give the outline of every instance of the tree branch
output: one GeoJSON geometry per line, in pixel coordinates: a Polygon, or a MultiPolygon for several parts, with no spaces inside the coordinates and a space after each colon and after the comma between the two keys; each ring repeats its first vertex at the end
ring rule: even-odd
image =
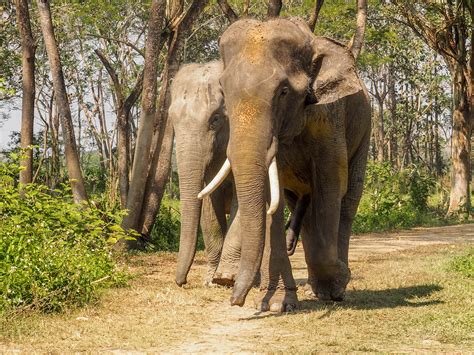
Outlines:
{"type": "Polygon", "coordinates": [[[186,12],[184,12],[177,18],[171,23],[170,28],[172,31],[176,31],[179,25],[180,26],[185,29],[190,28],[197,16],[201,13],[203,8],[208,4],[209,0],[194,0],[188,8],[186,12]]]}
{"type": "MultiPolygon", "coordinates": [[[[428,22],[411,4],[407,4],[398,0],[393,2],[406,18],[406,22],[395,18],[395,21],[405,24],[413,30],[417,36],[419,36],[426,44],[439,53],[446,59],[450,58],[459,61],[455,51],[450,46],[449,41],[445,32],[444,39],[439,38],[443,30],[431,27],[428,22]]],[[[446,33],[446,28],[444,30],[446,33]]]]}
{"type": "Polygon", "coordinates": [[[282,6],[282,0],[269,0],[267,12],[267,17],[278,17],[280,13],[282,6]]]}
{"type": "Polygon", "coordinates": [[[250,0],[245,0],[243,6],[242,16],[248,16],[249,9],[250,5],[250,0]]]}
{"type": "Polygon", "coordinates": [[[315,26],[317,22],[319,15],[321,9],[324,3],[324,0],[316,0],[315,7],[314,5],[313,11],[308,22],[308,25],[311,31],[314,32],[315,26]]]}
{"type": "Polygon", "coordinates": [[[228,3],[227,0],[218,0],[218,4],[220,8],[229,21],[231,23],[232,23],[238,20],[238,16],[237,15],[232,8],[228,3]]]}
{"type": "Polygon", "coordinates": [[[366,25],[367,19],[367,0],[357,0],[357,25],[356,32],[352,38],[349,47],[355,59],[357,59],[361,51],[363,45],[366,25]]]}
{"type": "Polygon", "coordinates": [[[140,96],[143,86],[144,75],[144,71],[142,70],[133,89],[125,100],[124,105],[125,110],[130,111],[131,108],[136,102],[140,96]]]}
{"type": "Polygon", "coordinates": [[[139,48],[134,44],[127,41],[115,38],[108,37],[106,36],[89,33],[85,35],[91,37],[104,39],[106,40],[124,44],[124,45],[128,46],[133,49],[144,58],[145,54],[143,50],[139,48]]]}
{"type": "Polygon", "coordinates": [[[123,102],[123,96],[121,87],[119,79],[116,73],[109,60],[100,49],[95,49],[94,51],[106,69],[109,75],[112,80],[117,98],[119,102],[123,102]]]}

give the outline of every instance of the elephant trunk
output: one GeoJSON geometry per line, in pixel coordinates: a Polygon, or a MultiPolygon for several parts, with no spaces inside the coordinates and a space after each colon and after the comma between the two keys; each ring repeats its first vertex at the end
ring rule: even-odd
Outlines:
{"type": "MultiPolygon", "coordinates": [[[[245,101],[238,101],[237,105],[230,108],[230,139],[227,151],[231,164],[235,184],[239,207],[241,231],[241,257],[238,276],[235,282],[230,304],[242,306],[248,293],[252,287],[261,264],[263,254],[265,238],[267,213],[266,209],[267,195],[269,189],[268,178],[270,165],[273,176],[276,170],[276,162],[274,162],[275,146],[272,142],[276,142],[272,134],[271,120],[266,118],[272,114],[269,108],[257,102],[250,104],[245,101]]],[[[275,198],[279,199],[278,195],[273,195],[268,214],[274,213],[275,198]]],[[[277,184],[277,180],[272,181],[277,184]]]]}
{"type": "Polygon", "coordinates": [[[192,264],[195,254],[201,215],[202,201],[197,198],[198,193],[202,189],[204,177],[204,164],[202,156],[196,149],[198,145],[189,143],[193,141],[189,140],[185,143],[177,141],[177,162],[179,175],[180,197],[181,225],[179,249],[177,266],[175,278],[176,283],[180,286],[187,283],[186,278],[192,264]]]}
{"type": "Polygon", "coordinates": [[[242,243],[241,250],[241,257],[238,277],[235,283],[231,300],[231,304],[241,306],[245,303],[245,299],[253,284],[261,263],[263,252],[265,236],[266,211],[266,193],[267,171],[265,161],[265,157],[257,157],[254,152],[252,157],[249,153],[240,158],[235,157],[231,158],[240,214],[240,222],[242,227],[241,234],[242,243]]]}

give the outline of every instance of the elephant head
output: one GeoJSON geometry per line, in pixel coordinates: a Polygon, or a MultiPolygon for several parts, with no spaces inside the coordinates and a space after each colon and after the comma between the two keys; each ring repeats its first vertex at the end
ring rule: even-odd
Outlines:
{"type": "Polygon", "coordinates": [[[228,128],[227,119],[224,114],[223,99],[218,80],[219,76],[223,69],[222,62],[212,62],[207,64],[190,64],[180,69],[172,84],[171,91],[171,102],[169,113],[175,131],[176,141],[176,153],[181,199],[181,231],[177,270],[175,280],[178,285],[185,284],[187,275],[192,264],[195,252],[201,213],[202,203],[197,197],[198,192],[202,189],[208,167],[212,160],[220,160],[221,164],[225,159],[225,149],[228,138],[228,128]],[[221,151],[215,147],[224,147],[221,151]]]}
{"type": "Polygon", "coordinates": [[[260,266],[263,253],[266,217],[266,203],[270,200],[270,207],[267,213],[272,213],[278,205],[278,177],[275,160],[278,150],[283,145],[290,145],[294,137],[300,134],[306,126],[308,106],[329,104],[361,90],[360,82],[355,71],[354,58],[346,47],[328,38],[314,36],[305,23],[297,19],[278,19],[263,22],[249,19],[237,21],[228,28],[220,39],[220,51],[224,66],[220,81],[225,100],[230,129],[230,134],[227,152],[228,161],[233,173],[241,216],[242,249],[239,273],[232,293],[231,304],[242,305],[260,266]]]}

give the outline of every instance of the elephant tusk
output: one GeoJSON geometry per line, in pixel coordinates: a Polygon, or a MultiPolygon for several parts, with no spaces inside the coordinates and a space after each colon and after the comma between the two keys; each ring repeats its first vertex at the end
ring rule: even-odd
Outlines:
{"type": "Polygon", "coordinates": [[[268,170],[269,174],[270,190],[271,199],[269,208],[267,211],[267,215],[273,215],[278,208],[280,200],[280,190],[278,172],[275,156],[272,160],[268,170]]]}
{"type": "Polygon", "coordinates": [[[226,159],[226,160],[223,165],[219,171],[209,184],[197,195],[198,199],[202,199],[210,194],[219,187],[219,186],[225,179],[231,171],[231,167],[229,159],[226,159]]]}

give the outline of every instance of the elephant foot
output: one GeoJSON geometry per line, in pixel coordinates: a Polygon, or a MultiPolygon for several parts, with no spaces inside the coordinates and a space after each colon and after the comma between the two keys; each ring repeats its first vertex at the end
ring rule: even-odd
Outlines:
{"type": "Polygon", "coordinates": [[[317,297],[317,296],[313,290],[313,288],[310,283],[309,281],[303,288],[303,292],[305,296],[316,299],[317,297]]]}
{"type": "Polygon", "coordinates": [[[215,284],[223,286],[231,287],[235,284],[236,274],[234,273],[225,273],[227,272],[222,273],[216,272],[213,278],[212,279],[212,283],[215,284]]]}
{"type": "Polygon", "coordinates": [[[211,272],[213,273],[208,272],[204,281],[204,286],[210,288],[215,288],[221,286],[218,284],[213,282],[213,276],[215,271],[211,272]]]}
{"type": "Polygon", "coordinates": [[[339,302],[344,300],[345,296],[346,287],[350,279],[351,275],[350,269],[342,262],[338,262],[337,266],[329,268],[334,272],[329,273],[332,276],[324,275],[323,277],[317,278],[308,282],[311,286],[311,288],[316,297],[322,301],[335,301],[339,302]]]}
{"type": "Polygon", "coordinates": [[[213,280],[217,267],[216,265],[210,265],[209,263],[208,268],[204,281],[204,286],[207,287],[214,287],[218,286],[217,284],[213,282],[213,280]]]}
{"type": "Polygon", "coordinates": [[[298,305],[298,301],[296,291],[296,289],[282,289],[279,288],[275,289],[262,289],[259,294],[254,300],[256,309],[263,311],[267,311],[280,313],[285,312],[291,312],[296,310],[298,305]]]}
{"type": "Polygon", "coordinates": [[[212,282],[216,284],[229,287],[233,286],[237,277],[238,267],[239,261],[234,262],[221,262],[217,268],[212,278],[212,282]]]}

